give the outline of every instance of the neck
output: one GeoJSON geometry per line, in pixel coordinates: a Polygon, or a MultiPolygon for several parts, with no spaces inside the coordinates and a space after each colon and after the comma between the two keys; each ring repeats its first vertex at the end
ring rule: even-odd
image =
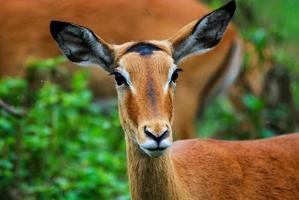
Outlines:
{"type": "Polygon", "coordinates": [[[143,153],[136,144],[126,137],[127,148],[128,166],[128,172],[130,184],[130,188],[132,200],[140,199],[145,200],[149,200],[156,199],[163,200],[163,199],[167,200],[172,199],[170,200],[186,199],[183,195],[184,192],[179,182],[179,180],[176,174],[175,169],[168,152],[164,155],[158,158],[151,158],[143,153]]]}

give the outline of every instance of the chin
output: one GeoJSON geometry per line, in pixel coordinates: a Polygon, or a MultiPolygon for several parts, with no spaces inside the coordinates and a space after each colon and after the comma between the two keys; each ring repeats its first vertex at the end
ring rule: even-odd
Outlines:
{"type": "Polygon", "coordinates": [[[166,149],[162,150],[148,150],[141,147],[142,151],[147,155],[152,158],[157,158],[163,155],[166,151],[166,149]]]}

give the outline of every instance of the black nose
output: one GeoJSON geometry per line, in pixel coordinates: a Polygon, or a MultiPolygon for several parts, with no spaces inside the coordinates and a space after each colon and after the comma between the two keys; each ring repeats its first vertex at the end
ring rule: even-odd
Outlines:
{"type": "Polygon", "coordinates": [[[154,134],[148,130],[146,126],[144,127],[144,131],[146,135],[146,136],[154,140],[158,143],[169,136],[169,131],[167,128],[162,134],[158,135],[154,134]]]}

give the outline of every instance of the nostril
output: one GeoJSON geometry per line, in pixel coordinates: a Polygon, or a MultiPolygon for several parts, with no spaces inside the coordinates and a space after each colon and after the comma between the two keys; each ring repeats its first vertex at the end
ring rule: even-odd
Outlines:
{"type": "Polygon", "coordinates": [[[160,141],[168,137],[169,137],[169,130],[167,129],[160,135],[159,139],[160,141]]]}
{"type": "Polygon", "coordinates": [[[159,142],[168,137],[169,137],[169,130],[167,129],[159,136],[157,136],[152,133],[148,130],[146,126],[144,128],[144,133],[150,138],[154,140],[158,143],[161,143],[159,142]]]}
{"type": "Polygon", "coordinates": [[[146,126],[144,128],[144,133],[150,138],[158,142],[159,142],[159,137],[157,137],[148,130],[146,126]]]}

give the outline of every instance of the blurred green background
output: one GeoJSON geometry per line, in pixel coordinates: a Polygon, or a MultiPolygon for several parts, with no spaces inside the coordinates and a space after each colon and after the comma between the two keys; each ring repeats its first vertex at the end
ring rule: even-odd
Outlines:
{"type": "MultiPolygon", "coordinates": [[[[129,199],[128,182],[126,172],[126,160],[124,139],[119,122],[116,106],[102,107],[93,100],[92,92],[87,88],[88,73],[84,71],[71,75],[66,71],[60,72],[59,66],[64,64],[64,58],[56,58],[28,63],[28,79],[12,78],[0,79],[0,97],[11,105],[12,113],[0,109],[0,199],[65,199],[69,200],[86,199],[113,199],[120,200],[129,199]],[[61,72],[70,83],[68,88],[62,88],[51,80],[51,75],[61,72]],[[42,88],[36,89],[29,87],[32,78],[41,75],[48,75],[42,88]]],[[[198,137],[214,137],[224,139],[242,139],[265,138],[285,132],[293,132],[298,130],[299,88],[298,48],[299,37],[298,14],[299,0],[277,0],[273,1],[245,0],[239,0],[237,14],[234,19],[244,38],[252,42],[258,52],[262,52],[267,48],[271,49],[275,65],[278,69],[277,73],[273,75],[286,91],[281,97],[286,97],[287,101],[280,101],[274,105],[270,103],[271,96],[256,96],[249,92],[243,95],[241,101],[245,107],[245,111],[237,111],[233,106],[227,96],[223,95],[219,97],[208,106],[204,113],[197,121],[198,137]],[[250,129],[243,128],[244,123],[249,124],[250,129]]],[[[213,8],[218,7],[227,1],[213,0],[205,0],[213,8]]]]}

